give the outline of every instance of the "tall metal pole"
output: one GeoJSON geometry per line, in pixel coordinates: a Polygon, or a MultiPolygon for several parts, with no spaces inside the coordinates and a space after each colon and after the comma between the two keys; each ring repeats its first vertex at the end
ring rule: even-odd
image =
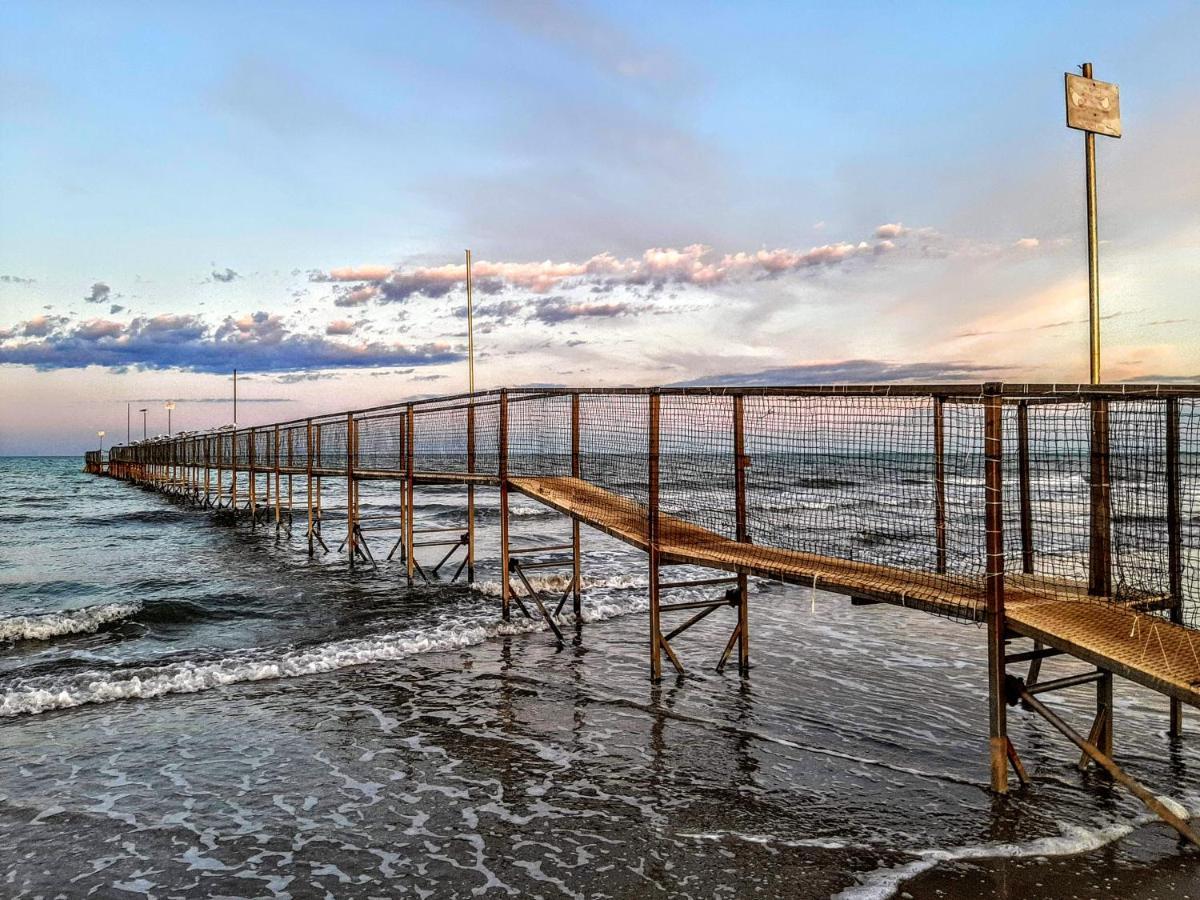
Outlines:
{"type": "Polygon", "coordinates": [[[466,258],[466,285],[468,329],[468,372],[469,380],[468,387],[471,394],[475,392],[474,359],[473,332],[473,295],[472,272],[472,252],[468,248],[465,252],[466,258]]]}
{"type": "Polygon", "coordinates": [[[143,441],[147,440],[147,408],[143,408],[139,410],[143,415],[143,441]]]}
{"type": "MultiPolygon", "coordinates": [[[[1089,285],[1090,361],[1090,380],[1092,384],[1100,383],[1100,319],[1099,296],[1097,201],[1095,154],[1095,134],[1091,131],[1085,131],[1085,165],[1087,232],[1089,285]]],[[[1093,65],[1089,62],[1081,65],[1083,77],[1089,79],[1093,77],[1093,65]]]]}
{"type": "Polygon", "coordinates": [[[233,423],[236,427],[237,421],[237,371],[235,367],[233,371],[233,423]]]}
{"type": "Polygon", "coordinates": [[[131,402],[127,402],[127,445],[131,444],[131,402]]]}

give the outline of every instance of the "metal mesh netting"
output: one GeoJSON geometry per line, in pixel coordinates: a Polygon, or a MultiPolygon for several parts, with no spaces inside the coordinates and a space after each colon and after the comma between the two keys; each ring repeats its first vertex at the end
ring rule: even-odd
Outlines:
{"type": "Polygon", "coordinates": [[[508,405],[508,471],[510,476],[531,475],[546,477],[568,477],[572,474],[571,397],[566,395],[520,397],[512,399],[508,405]]]}
{"type": "MultiPolygon", "coordinates": [[[[939,612],[978,619],[986,569],[985,397],[981,388],[824,389],[511,391],[507,401],[507,468],[510,479],[535,478],[559,503],[597,526],[644,545],[651,497],[651,407],[658,403],[657,502],[662,550],[669,556],[822,584],[849,594],[925,599],[939,612]],[[738,437],[744,455],[739,482],[738,437]]],[[[1200,396],[1185,390],[1090,390],[1008,385],[1000,408],[1003,541],[1008,601],[1087,597],[1159,613],[1200,628],[1200,396]]],[[[110,461],[248,468],[252,438],[255,469],[272,470],[278,445],[280,469],[306,470],[311,436],[313,473],[326,478],[347,474],[347,414],[279,426],[267,426],[112,448],[110,461]]],[[[500,398],[490,393],[412,403],[414,471],[428,478],[499,474],[500,398]],[[468,455],[468,423],[473,421],[473,465],[468,455]]],[[[408,405],[354,413],[357,452],[352,465],[364,478],[405,476],[408,405]]]]}
{"type": "Polygon", "coordinates": [[[391,410],[386,412],[365,414],[355,419],[356,439],[355,470],[376,473],[388,473],[398,475],[405,471],[405,435],[407,427],[407,415],[405,410],[391,410]]]}

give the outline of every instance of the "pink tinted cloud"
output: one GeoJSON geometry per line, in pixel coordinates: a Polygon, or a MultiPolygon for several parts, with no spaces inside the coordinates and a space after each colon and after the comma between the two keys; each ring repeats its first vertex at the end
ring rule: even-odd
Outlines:
{"type": "Polygon", "coordinates": [[[326,335],[349,335],[353,333],[356,327],[355,323],[345,320],[334,320],[327,325],[325,331],[326,335]]]}
{"type": "MultiPolygon", "coordinates": [[[[577,285],[625,286],[676,284],[706,287],[733,280],[761,278],[823,266],[835,266],[860,256],[867,256],[893,249],[907,230],[897,223],[878,227],[878,242],[833,243],[802,250],[780,248],[716,255],[711,247],[697,243],[680,248],[650,248],[637,257],[620,258],[605,252],[581,261],[551,261],[517,262],[480,260],[473,265],[473,274],[480,283],[523,289],[539,294],[577,285]]],[[[312,281],[355,283],[353,291],[339,295],[334,304],[341,306],[357,306],[377,297],[400,302],[416,294],[439,297],[459,288],[465,281],[465,265],[452,264],[432,267],[392,268],[381,266],[346,267],[310,274],[312,281]]]]}

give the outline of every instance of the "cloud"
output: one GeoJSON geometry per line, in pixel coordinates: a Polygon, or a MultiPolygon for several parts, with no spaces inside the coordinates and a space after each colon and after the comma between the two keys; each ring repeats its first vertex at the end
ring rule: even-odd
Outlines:
{"type": "Polygon", "coordinates": [[[51,316],[42,314],[20,324],[16,329],[23,337],[35,338],[46,337],[63,325],[67,323],[68,319],[61,316],[51,316]]]}
{"type": "Polygon", "coordinates": [[[111,304],[110,307],[110,315],[114,315],[119,313],[125,310],[125,306],[117,304],[111,304]]]}
{"type": "Polygon", "coordinates": [[[211,273],[211,279],[216,282],[227,283],[231,282],[241,277],[238,272],[227,267],[222,270],[213,270],[211,273]]]}
{"type": "MultiPolygon", "coordinates": [[[[520,262],[480,260],[473,265],[473,274],[484,293],[496,293],[504,289],[523,289],[538,294],[579,286],[607,289],[617,286],[662,286],[671,284],[707,287],[731,281],[773,277],[787,273],[840,265],[860,257],[867,257],[896,248],[895,239],[908,232],[897,225],[886,225],[877,230],[894,236],[881,242],[831,243],[803,250],[780,248],[716,255],[711,247],[696,243],[680,248],[650,248],[637,257],[620,258],[605,252],[581,261],[554,261],[520,262]]],[[[335,299],[335,306],[358,305],[376,297],[386,302],[403,302],[415,296],[439,298],[465,285],[465,265],[453,264],[443,266],[402,268],[373,265],[310,272],[311,281],[356,284],[356,289],[335,299]]]]}
{"type": "Polygon", "coordinates": [[[886,223],[877,227],[875,234],[877,238],[884,239],[892,239],[903,236],[908,231],[901,223],[886,223]]]}
{"type": "Polygon", "coordinates": [[[327,325],[325,331],[326,335],[348,335],[353,333],[356,327],[355,323],[345,320],[334,320],[327,325]]]}
{"type": "Polygon", "coordinates": [[[751,373],[719,374],[679,383],[682,386],[776,386],[799,385],[867,384],[907,382],[970,381],[996,377],[1009,368],[1004,366],[990,366],[958,361],[910,363],[903,364],[871,359],[850,359],[841,361],[811,363],[773,368],[751,373]]]}
{"type": "Polygon", "coordinates": [[[66,329],[64,318],[39,316],[20,325],[20,335],[31,340],[14,343],[10,336],[0,347],[0,364],[28,365],[43,370],[79,368],[90,366],[120,367],[127,366],[153,370],[172,369],[220,374],[236,367],[243,372],[286,372],[321,369],[370,368],[385,366],[415,366],[456,361],[462,357],[444,342],[410,346],[380,342],[343,343],[315,335],[290,332],[281,317],[260,311],[240,318],[227,317],[215,329],[194,315],[164,315],[137,318],[127,324],[94,319],[66,329]]]}
{"type": "Polygon", "coordinates": [[[360,306],[379,296],[379,289],[373,285],[363,285],[338,294],[334,301],[334,305],[343,308],[360,306]]]}
{"type": "Polygon", "coordinates": [[[1035,237],[1019,238],[1015,243],[1014,246],[1020,249],[1034,249],[1038,247],[1040,243],[1039,239],[1035,237]]]}
{"type": "Polygon", "coordinates": [[[494,17],[527,34],[564,48],[572,60],[587,60],[601,71],[625,80],[653,83],[669,83],[681,80],[683,75],[682,67],[676,58],[661,50],[652,50],[639,45],[633,34],[590,12],[578,4],[539,0],[492,0],[481,8],[494,17]]]}
{"type": "Polygon", "coordinates": [[[84,300],[89,303],[103,303],[109,301],[111,290],[109,286],[102,282],[97,282],[92,285],[89,293],[84,296],[84,300]]]}
{"type": "Polygon", "coordinates": [[[605,303],[571,303],[560,297],[539,299],[534,306],[533,317],[546,324],[553,325],[581,318],[613,318],[630,314],[634,309],[631,304],[621,302],[605,303]]]}
{"type": "Polygon", "coordinates": [[[21,284],[25,284],[26,285],[36,283],[36,279],[6,274],[2,274],[0,277],[0,283],[21,284]]]}

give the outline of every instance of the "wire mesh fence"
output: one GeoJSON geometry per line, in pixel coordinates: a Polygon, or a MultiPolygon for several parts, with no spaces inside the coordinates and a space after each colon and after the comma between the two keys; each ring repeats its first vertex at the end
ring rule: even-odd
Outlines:
{"type": "Polygon", "coordinates": [[[404,478],[435,480],[497,480],[503,460],[511,484],[643,547],[651,540],[651,510],[662,550],[671,557],[825,586],[857,596],[911,600],[952,616],[979,619],[987,576],[989,537],[1001,547],[1008,602],[1085,598],[1155,612],[1200,629],[1200,389],[1151,387],[1069,388],[1027,385],[775,389],[526,389],[453,397],[112,448],[109,468],[114,474],[169,464],[227,469],[310,471],[319,477],[404,478]],[[987,423],[997,416],[996,483],[989,488],[987,423]],[[1000,529],[989,530],[985,513],[990,488],[1001,501],[1000,529]]]}

